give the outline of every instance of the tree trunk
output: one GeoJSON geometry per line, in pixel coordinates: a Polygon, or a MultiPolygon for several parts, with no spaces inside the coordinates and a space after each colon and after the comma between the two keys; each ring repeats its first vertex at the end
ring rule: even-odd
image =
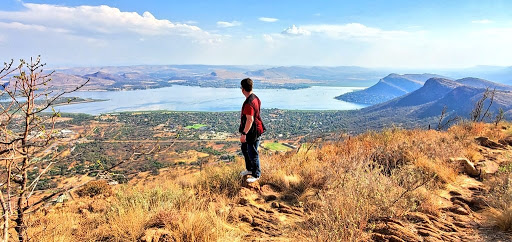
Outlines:
{"type": "Polygon", "coordinates": [[[24,204],[26,194],[27,186],[27,171],[28,157],[24,157],[23,160],[21,171],[23,174],[21,180],[20,194],[18,199],[17,202],[17,207],[16,230],[18,234],[19,241],[22,242],[28,241],[28,238],[26,232],[25,219],[24,214],[26,206],[24,204]]]}
{"type": "Polygon", "coordinates": [[[4,242],[8,242],[9,238],[9,232],[8,234],[9,224],[9,213],[7,212],[5,212],[3,217],[4,217],[3,235],[3,240],[4,242]]]}
{"type": "Polygon", "coordinates": [[[9,217],[10,213],[9,212],[3,195],[1,191],[0,192],[0,201],[2,206],[3,214],[3,218],[4,222],[3,227],[3,234],[2,241],[4,242],[8,242],[9,236],[8,230],[9,228],[9,217]]]}

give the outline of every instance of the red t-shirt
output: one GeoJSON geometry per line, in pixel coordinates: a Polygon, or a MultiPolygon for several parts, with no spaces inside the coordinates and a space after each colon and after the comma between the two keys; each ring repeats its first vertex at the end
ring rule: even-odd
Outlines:
{"type": "MultiPolygon", "coordinates": [[[[241,116],[242,115],[250,115],[254,117],[254,120],[253,125],[256,125],[256,128],[259,134],[263,133],[264,127],[263,129],[263,124],[260,115],[260,108],[261,102],[257,96],[256,95],[252,94],[250,94],[255,96],[254,97],[250,103],[249,102],[245,102],[242,108],[241,116]]],[[[249,95],[248,99],[251,97],[249,95]]]]}

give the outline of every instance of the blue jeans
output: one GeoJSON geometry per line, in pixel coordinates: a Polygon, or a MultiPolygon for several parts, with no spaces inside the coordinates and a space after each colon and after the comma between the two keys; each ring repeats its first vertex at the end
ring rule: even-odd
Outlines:
{"type": "Polygon", "coordinates": [[[250,142],[242,143],[241,145],[241,149],[245,159],[245,163],[246,167],[247,170],[252,172],[252,176],[256,178],[259,178],[261,174],[259,158],[258,150],[259,142],[260,144],[260,140],[259,138],[254,142],[250,142]]]}

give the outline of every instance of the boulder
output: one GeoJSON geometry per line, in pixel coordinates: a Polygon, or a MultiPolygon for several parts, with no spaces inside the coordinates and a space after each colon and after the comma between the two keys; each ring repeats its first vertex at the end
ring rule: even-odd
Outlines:
{"type": "Polygon", "coordinates": [[[475,139],[479,145],[486,147],[493,149],[503,149],[505,148],[504,145],[501,144],[491,140],[487,137],[479,136],[481,137],[476,137],[475,139]]]}
{"type": "Polygon", "coordinates": [[[450,158],[452,161],[460,164],[463,166],[463,171],[468,175],[473,177],[478,176],[480,175],[480,171],[476,169],[473,163],[466,158],[450,158]]]}
{"type": "Polygon", "coordinates": [[[508,136],[510,137],[507,137],[498,141],[501,144],[505,146],[510,145],[508,146],[512,146],[512,136],[508,136]]]}
{"type": "Polygon", "coordinates": [[[497,162],[489,160],[485,160],[487,161],[482,162],[480,168],[484,174],[492,174],[496,173],[499,169],[500,165],[497,162]]]}

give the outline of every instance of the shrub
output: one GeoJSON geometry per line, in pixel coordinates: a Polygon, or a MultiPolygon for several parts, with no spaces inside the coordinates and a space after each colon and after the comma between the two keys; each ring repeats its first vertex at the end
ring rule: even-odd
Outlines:
{"type": "Polygon", "coordinates": [[[493,225],[500,229],[504,231],[512,231],[512,206],[509,206],[509,207],[501,209],[490,208],[487,211],[488,218],[492,224],[493,225]]]}
{"type": "Polygon", "coordinates": [[[93,181],[89,182],[81,187],[75,192],[79,197],[83,197],[87,196],[90,197],[94,197],[99,195],[110,196],[112,195],[112,189],[105,180],[99,180],[97,181],[93,181]]]}
{"type": "Polygon", "coordinates": [[[214,198],[220,195],[231,197],[237,196],[241,188],[241,179],[239,175],[243,167],[241,162],[237,162],[233,164],[223,164],[216,166],[209,166],[204,169],[201,173],[201,175],[195,185],[197,192],[205,197],[214,198]]]}
{"type": "Polygon", "coordinates": [[[493,226],[497,227],[502,230],[507,231],[512,231],[512,206],[509,204],[512,204],[512,173],[509,169],[512,163],[510,162],[505,162],[500,168],[494,179],[486,181],[489,188],[490,186],[489,192],[487,196],[487,201],[490,207],[487,211],[486,215],[488,220],[493,226]]]}

